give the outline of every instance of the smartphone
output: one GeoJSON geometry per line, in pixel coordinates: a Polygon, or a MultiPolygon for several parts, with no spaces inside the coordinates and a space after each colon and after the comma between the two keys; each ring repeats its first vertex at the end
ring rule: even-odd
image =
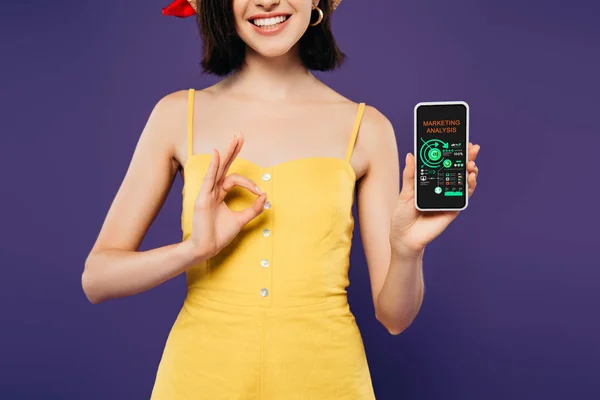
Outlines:
{"type": "Polygon", "coordinates": [[[469,126],[469,105],[463,101],[443,101],[441,102],[420,102],[414,108],[414,147],[415,163],[415,207],[421,211],[434,211],[463,210],[467,208],[468,202],[468,187],[466,165],[468,161],[469,126]]]}

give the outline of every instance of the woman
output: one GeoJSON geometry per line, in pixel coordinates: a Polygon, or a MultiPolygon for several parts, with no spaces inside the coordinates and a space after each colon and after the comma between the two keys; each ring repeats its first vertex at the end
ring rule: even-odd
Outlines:
{"type": "MultiPolygon", "coordinates": [[[[226,77],[213,86],[200,90],[178,91],[158,101],[142,133],[127,172],[85,266],[81,285],[92,304],[141,293],[185,272],[188,285],[187,296],[166,343],[152,394],[153,400],[204,399],[374,399],[374,393],[361,337],[347,302],[349,256],[354,222],[351,211],[356,187],[360,229],[369,269],[376,317],[394,336],[407,328],[417,314],[423,298],[422,257],[425,247],[457,216],[457,212],[422,214],[415,209],[413,200],[414,158],[408,153],[399,197],[399,164],[394,132],[388,119],[372,107],[350,101],[318,81],[309,70],[332,70],[344,60],[330,31],[330,16],[337,4],[316,0],[203,0],[198,4],[178,1],[164,11],[166,15],[187,16],[197,13],[204,44],[204,71],[226,77]],[[161,207],[178,170],[184,178],[182,217],[183,242],[147,251],[137,251],[142,238],[161,207]]],[[[477,169],[472,160],[468,166],[470,193],[475,189],[477,169]]],[[[470,159],[475,160],[479,147],[470,145],[470,159]]]]}

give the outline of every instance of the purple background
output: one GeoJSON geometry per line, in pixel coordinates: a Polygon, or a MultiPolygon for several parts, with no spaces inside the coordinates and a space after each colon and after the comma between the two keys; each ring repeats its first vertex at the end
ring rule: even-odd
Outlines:
{"type": "MultiPolygon", "coordinates": [[[[418,101],[465,100],[471,105],[471,139],[481,145],[479,187],[467,210],[427,249],[424,262],[427,291],[422,310],[411,327],[400,336],[392,336],[374,319],[365,260],[357,230],[352,255],[350,302],[362,331],[378,399],[600,399],[598,372],[600,356],[598,225],[598,180],[600,33],[597,17],[600,7],[596,1],[522,1],[484,2],[473,0],[385,1],[345,0],[334,16],[334,31],[349,60],[341,71],[317,75],[345,96],[378,107],[395,125],[401,157],[412,148],[412,110],[418,101]]],[[[0,291],[0,399],[148,399],[165,340],[185,295],[183,275],[147,293],[94,306],[86,301],[80,285],[82,266],[126,170],[137,139],[155,102],[165,94],[190,87],[202,88],[216,80],[199,74],[200,43],[194,21],[163,17],[159,11],[169,0],[40,1],[3,3],[0,19],[1,154],[0,291]]],[[[180,241],[179,221],[181,180],[177,179],[170,196],[142,245],[145,249],[180,241]]]]}

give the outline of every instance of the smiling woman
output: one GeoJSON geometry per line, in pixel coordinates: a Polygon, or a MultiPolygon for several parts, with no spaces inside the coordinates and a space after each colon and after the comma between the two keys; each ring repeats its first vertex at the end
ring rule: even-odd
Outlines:
{"type": "Polygon", "coordinates": [[[342,64],[345,57],[338,47],[331,31],[331,13],[337,8],[341,0],[320,2],[318,6],[308,1],[299,1],[280,2],[277,9],[253,8],[246,7],[247,1],[204,0],[197,3],[196,0],[176,0],[162,11],[164,15],[182,18],[196,16],[204,46],[204,55],[202,63],[205,72],[220,76],[224,76],[241,68],[247,50],[254,51],[269,57],[285,55],[291,48],[296,51],[305,67],[312,70],[327,71],[334,69],[342,64]],[[270,41],[266,42],[261,37],[269,37],[270,41]],[[219,23],[215,23],[215,18],[219,18],[219,23]]]}
{"type": "MultiPolygon", "coordinates": [[[[414,207],[414,161],[407,155],[402,192],[398,196],[400,168],[395,136],[390,121],[374,107],[349,100],[316,78],[311,70],[330,71],[340,66],[344,58],[331,33],[331,15],[338,3],[325,0],[203,0],[197,4],[181,0],[164,9],[165,15],[196,16],[203,42],[203,71],[225,77],[210,87],[172,92],[157,102],[140,137],[128,169],[85,265],[81,285],[92,304],[141,293],[185,273],[187,294],[166,341],[151,395],[152,400],[300,400],[373,400],[375,396],[362,338],[347,299],[350,252],[354,229],[353,209],[355,194],[376,317],[391,334],[398,334],[409,326],[419,310],[423,295],[422,256],[425,245],[439,235],[456,215],[448,214],[424,217],[414,207]],[[139,246],[166,199],[178,172],[183,179],[180,242],[141,252],[139,246]]],[[[473,190],[476,170],[470,164],[469,188],[473,190]]]]}

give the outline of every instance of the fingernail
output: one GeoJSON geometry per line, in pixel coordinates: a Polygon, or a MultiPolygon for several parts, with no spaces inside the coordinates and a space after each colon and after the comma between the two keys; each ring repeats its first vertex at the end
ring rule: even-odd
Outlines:
{"type": "Polygon", "coordinates": [[[261,189],[257,186],[255,186],[255,190],[260,194],[261,194],[263,193],[261,189]]]}
{"type": "Polygon", "coordinates": [[[407,163],[410,155],[410,153],[407,153],[405,159],[405,163],[407,163]]]}

